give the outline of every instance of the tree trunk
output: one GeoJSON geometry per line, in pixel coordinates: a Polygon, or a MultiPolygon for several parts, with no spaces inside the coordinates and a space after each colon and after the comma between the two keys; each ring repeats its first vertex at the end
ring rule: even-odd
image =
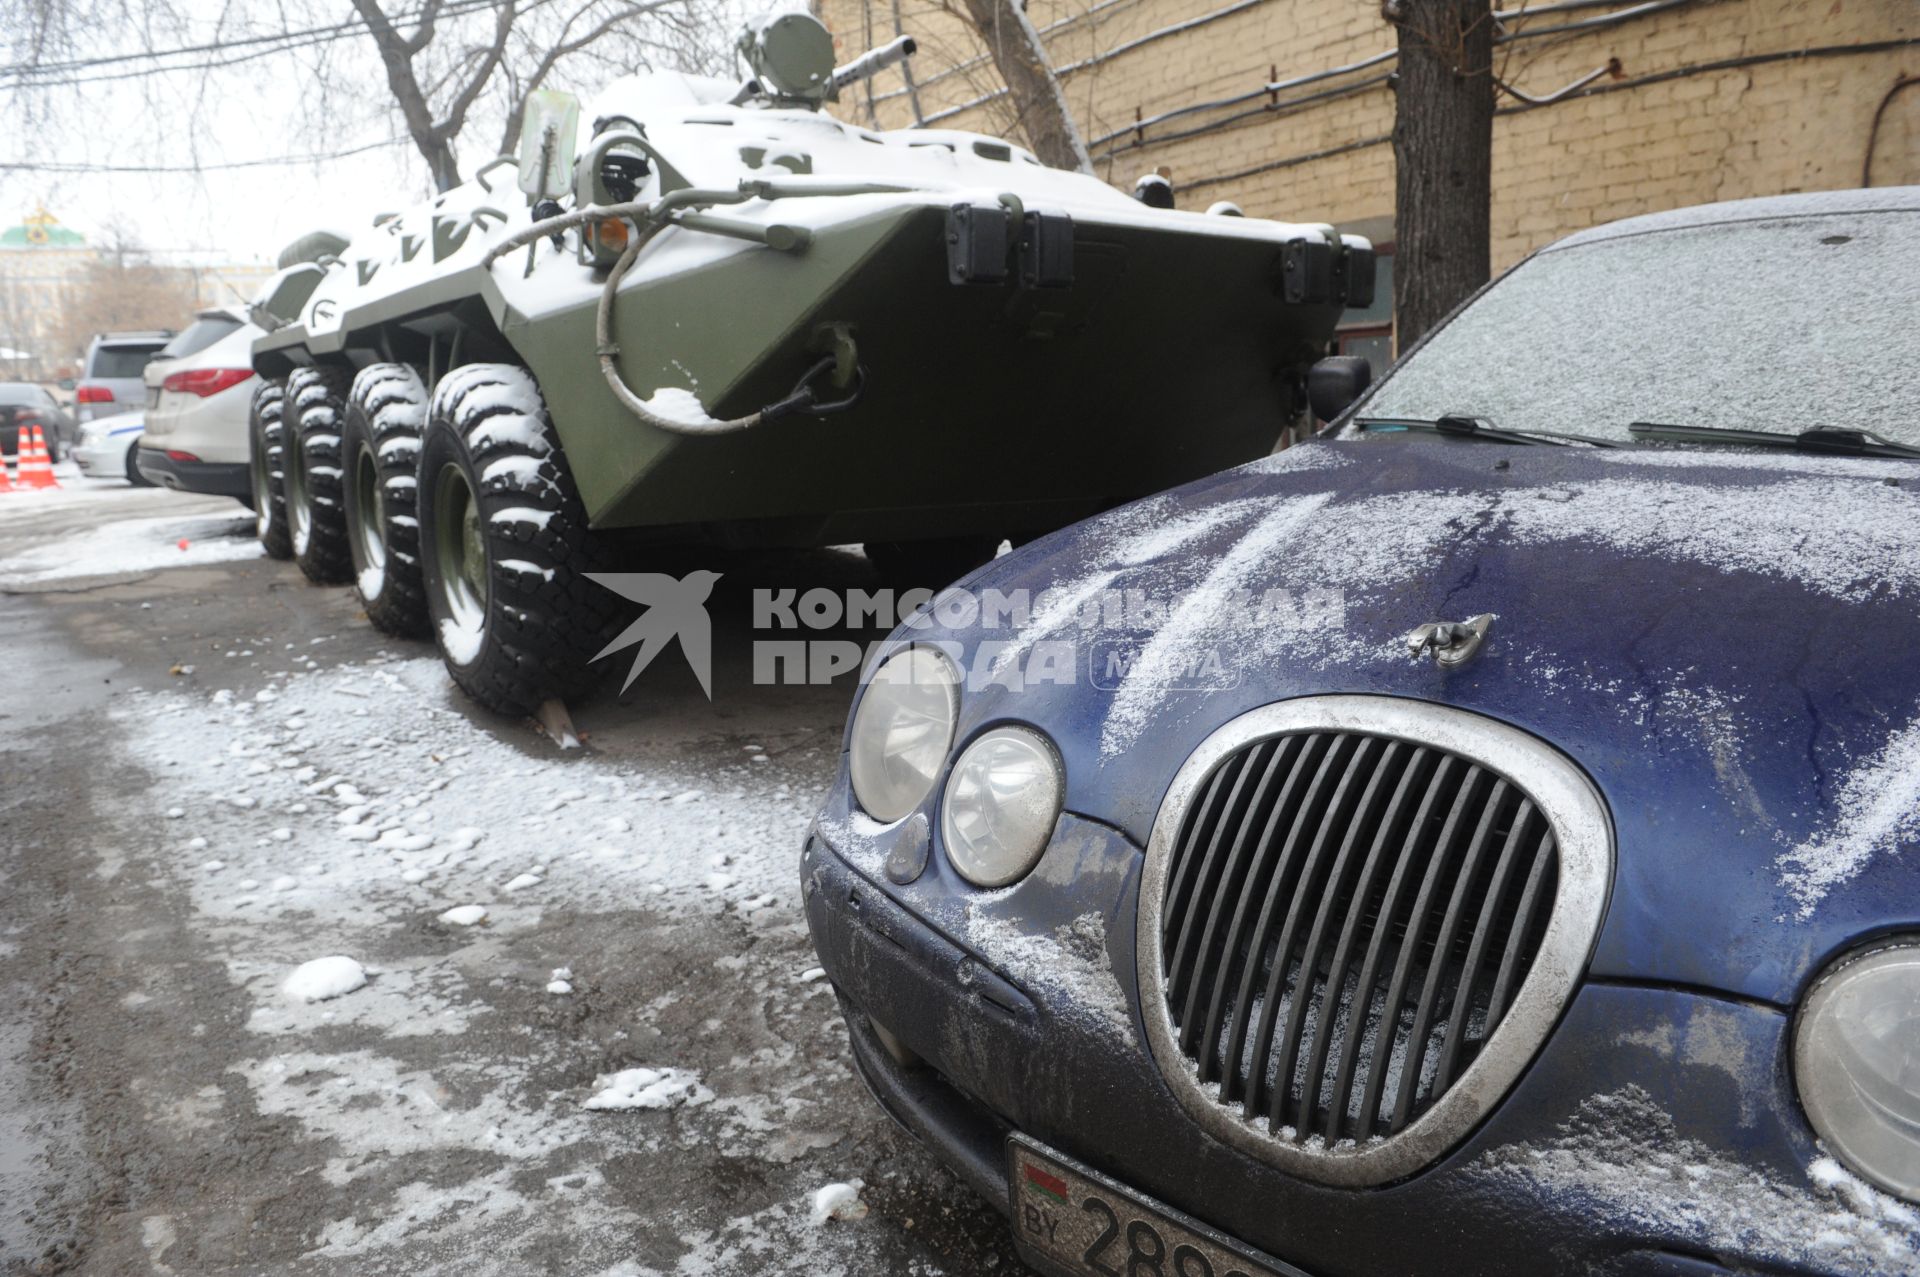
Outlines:
{"type": "Polygon", "coordinates": [[[1047,57],[1044,45],[1019,0],[965,0],[968,13],[1004,80],[1034,154],[1047,166],[1092,173],[1092,166],[1086,145],[1067,103],[1064,90],[1047,57]]]}
{"type": "Polygon", "coordinates": [[[450,141],[445,139],[424,140],[416,137],[416,144],[427,161],[437,192],[445,193],[461,183],[456,154],[450,141]]]}
{"type": "Polygon", "coordinates": [[[1404,351],[1490,277],[1490,197],[1492,129],[1495,99],[1491,61],[1493,25],[1489,0],[1389,0],[1389,15],[1397,14],[1399,50],[1394,135],[1396,167],[1394,303],[1397,348],[1404,351]]]}

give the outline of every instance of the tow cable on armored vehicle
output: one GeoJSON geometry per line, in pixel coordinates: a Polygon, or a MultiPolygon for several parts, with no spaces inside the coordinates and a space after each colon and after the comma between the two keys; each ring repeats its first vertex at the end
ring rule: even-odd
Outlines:
{"type": "Polygon", "coordinates": [[[853,407],[865,389],[866,369],[855,362],[839,399],[821,399],[814,386],[831,372],[838,383],[846,372],[843,359],[830,355],[811,366],[787,397],[739,418],[693,422],[659,414],[627,386],[618,369],[619,346],[613,335],[613,303],[621,283],[646,245],[663,230],[674,227],[751,240],[781,252],[803,252],[812,238],[806,228],[775,223],[767,226],[703,216],[702,210],[718,205],[800,196],[819,197],[909,193],[922,188],[882,183],[792,184],[763,180],[743,180],[735,192],[689,188],[667,193],[659,199],[585,208],[538,221],[489,249],[480,262],[488,270],[499,258],[567,230],[628,219],[638,227],[605,279],[596,314],[596,348],[603,374],[618,401],[643,423],[678,434],[711,436],[736,432],[792,416],[822,417],[853,407]]]}

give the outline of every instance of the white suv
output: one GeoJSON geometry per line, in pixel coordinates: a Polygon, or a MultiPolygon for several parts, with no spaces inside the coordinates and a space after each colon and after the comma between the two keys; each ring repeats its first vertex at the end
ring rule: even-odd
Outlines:
{"type": "Polygon", "coordinates": [[[204,311],[147,366],[144,375],[149,399],[137,457],[138,470],[149,480],[177,490],[232,496],[250,505],[248,417],[252,389],[251,345],[263,333],[237,310],[224,308],[204,311]]]}

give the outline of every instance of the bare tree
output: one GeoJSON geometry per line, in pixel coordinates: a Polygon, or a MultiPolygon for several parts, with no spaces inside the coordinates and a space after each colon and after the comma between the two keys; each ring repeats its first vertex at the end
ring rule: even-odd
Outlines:
{"type": "Polygon", "coordinates": [[[0,0],[0,46],[13,60],[0,77],[0,94],[17,118],[29,121],[69,117],[89,86],[111,81],[146,94],[147,112],[170,163],[199,163],[197,131],[179,125],[226,100],[286,102],[286,96],[257,93],[264,81],[298,88],[295,118],[260,121],[263,136],[280,138],[287,151],[316,150],[395,118],[441,191],[460,181],[459,150],[476,123],[508,150],[517,142],[521,108],[528,94],[543,87],[594,88],[619,75],[656,67],[711,74],[732,66],[731,0],[353,0],[350,12],[322,0],[286,0],[252,10],[234,0],[225,0],[217,20],[168,0],[0,0]]]}
{"type": "Polygon", "coordinates": [[[507,0],[495,9],[491,41],[459,60],[470,63],[468,71],[457,80],[443,112],[435,112],[414,61],[434,43],[440,0],[428,0],[412,33],[402,34],[376,0],[354,0],[354,6],[378,49],[388,87],[415,145],[426,161],[437,189],[444,192],[460,182],[453,146],[474,103],[500,65],[516,13],[515,0],[507,0]]]}
{"type": "Polygon", "coordinates": [[[1054,71],[1040,35],[1019,0],[963,0],[963,17],[978,34],[1006,85],[1020,123],[1037,158],[1053,167],[1092,173],[1092,165],[1083,136],[1075,120],[1058,75],[1054,71]]]}
{"type": "Polygon", "coordinates": [[[352,0],[379,54],[387,85],[409,135],[427,163],[437,189],[445,191],[461,180],[454,146],[481,95],[493,92],[502,119],[500,153],[518,144],[521,109],[528,95],[544,87],[557,69],[572,56],[613,45],[630,60],[617,69],[630,70],[650,64],[664,52],[666,63],[689,69],[714,61],[714,50],[700,48],[699,35],[713,30],[692,0],[583,0],[562,9],[554,0],[489,0],[476,32],[470,23],[458,34],[447,32],[442,21],[444,0],[426,0],[406,32],[379,0],[352,0]]]}
{"type": "Polygon", "coordinates": [[[197,303],[193,277],[189,271],[155,265],[135,249],[129,248],[116,230],[113,243],[95,260],[87,264],[77,281],[66,288],[53,338],[61,359],[82,352],[91,336],[97,332],[178,328],[193,312],[197,303]]]}
{"type": "Polygon", "coordinates": [[[1490,277],[1491,152],[1495,97],[1493,66],[1493,20],[1489,0],[1387,0],[1382,13],[1399,28],[1394,140],[1396,166],[1395,231],[1397,265],[1394,280],[1397,343],[1403,351],[1490,277]]]}

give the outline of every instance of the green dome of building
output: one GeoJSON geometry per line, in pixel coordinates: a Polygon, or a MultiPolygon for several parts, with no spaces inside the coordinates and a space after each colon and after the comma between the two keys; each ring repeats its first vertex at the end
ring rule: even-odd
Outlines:
{"type": "Polygon", "coordinates": [[[10,227],[0,233],[0,247],[11,248],[60,247],[67,248],[84,246],[86,237],[61,225],[42,207],[17,226],[10,227]]]}

